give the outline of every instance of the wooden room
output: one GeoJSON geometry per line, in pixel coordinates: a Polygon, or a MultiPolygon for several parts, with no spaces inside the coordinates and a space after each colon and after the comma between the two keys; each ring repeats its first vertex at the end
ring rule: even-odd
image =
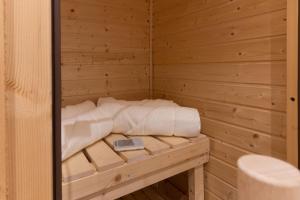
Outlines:
{"type": "Polygon", "coordinates": [[[0,200],[14,199],[113,200],[268,200],[300,199],[298,116],[298,0],[292,0],[52,0],[23,2],[16,0],[5,0],[0,6],[1,15],[0,78],[0,111],[0,164],[0,200]]]}

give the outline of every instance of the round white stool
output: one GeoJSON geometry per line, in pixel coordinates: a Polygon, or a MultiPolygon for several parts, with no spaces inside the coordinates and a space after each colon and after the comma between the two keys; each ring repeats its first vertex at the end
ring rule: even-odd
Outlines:
{"type": "Polygon", "coordinates": [[[258,155],[248,155],[241,157],[238,161],[238,200],[300,200],[300,173],[298,169],[291,165],[281,160],[266,156],[258,155]]]}

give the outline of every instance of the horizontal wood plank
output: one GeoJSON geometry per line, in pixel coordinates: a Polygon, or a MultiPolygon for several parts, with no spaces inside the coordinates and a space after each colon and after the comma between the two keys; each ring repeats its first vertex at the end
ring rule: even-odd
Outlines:
{"type": "Polygon", "coordinates": [[[92,162],[95,164],[98,172],[103,171],[110,169],[114,167],[120,166],[125,163],[123,159],[119,156],[102,140],[92,145],[87,148],[86,149],[87,154],[92,162]]]}
{"type": "Polygon", "coordinates": [[[77,80],[98,80],[103,79],[107,80],[114,79],[125,79],[123,78],[132,79],[137,78],[144,79],[148,79],[149,74],[148,70],[148,65],[121,65],[123,66],[117,65],[76,65],[71,64],[69,65],[63,65],[62,68],[65,71],[62,75],[62,80],[64,81],[77,80]]]}
{"type": "Polygon", "coordinates": [[[188,64],[180,64],[158,65],[154,69],[155,79],[171,79],[171,80],[184,78],[186,80],[196,80],[201,81],[222,82],[233,83],[250,84],[277,85],[286,86],[286,62],[251,62],[249,63],[210,63],[188,64]]]}
{"type": "Polygon", "coordinates": [[[228,184],[217,177],[213,175],[208,172],[205,172],[205,184],[204,184],[206,188],[210,188],[208,189],[222,199],[238,200],[237,199],[237,189],[228,184]]]}
{"type": "Polygon", "coordinates": [[[156,48],[167,50],[172,47],[173,49],[189,47],[190,46],[205,46],[203,45],[222,43],[232,41],[245,40],[255,38],[267,37],[280,35],[284,35],[286,32],[286,9],[269,13],[265,13],[261,15],[258,15],[241,20],[237,20],[205,27],[199,27],[190,29],[183,32],[173,32],[167,35],[163,32],[160,32],[161,36],[158,34],[154,41],[154,44],[156,48]],[[188,40],[185,38],[189,38],[188,40]]]}
{"type": "Polygon", "coordinates": [[[170,49],[166,51],[158,49],[154,52],[154,64],[191,64],[196,63],[219,62],[236,62],[259,61],[281,61],[286,59],[286,49],[285,45],[286,41],[286,36],[277,36],[279,37],[274,37],[258,39],[227,43],[204,46],[189,46],[188,48],[174,49],[170,49]]]}
{"type": "Polygon", "coordinates": [[[205,7],[202,7],[211,3],[202,2],[203,5],[199,5],[197,9],[200,11],[190,12],[185,8],[189,6],[190,2],[189,1],[183,2],[180,8],[180,12],[170,12],[170,14],[165,14],[169,12],[155,13],[154,22],[157,24],[154,33],[155,35],[164,33],[168,34],[175,31],[180,31],[198,27],[203,27],[208,26],[214,24],[220,24],[229,21],[241,19],[248,17],[270,12],[286,8],[286,2],[281,0],[244,0],[228,1],[224,4],[219,0],[215,3],[222,3],[208,9],[201,9],[205,7]]]}
{"type": "Polygon", "coordinates": [[[216,158],[212,156],[211,155],[210,160],[206,166],[206,171],[218,177],[222,180],[234,187],[236,188],[237,186],[237,169],[234,167],[216,158]]]}
{"type": "Polygon", "coordinates": [[[286,87],[274,86],[250,85],[243,84],[227,83],[219,83],[202,81],[198,81],[181,79],[177,79],[174,81],[167,79],[154,79],[154,87],[161,91],[166,91],[171,92],[179,96],[184,95],[191,96],[199,98],[207,99],[229,103],[252,106],[257,107],[270,109],[280,111],[285,111],[286,99],[284,98],[286,94],[286,87]]]}
{"type": "Polygon", "coordinates": [[[80,82],[76,81],[62,81],[62,95],[66,97],[66,96],[70,96],[87,95],[101,93],[105,92],[108,93],[125,91],[136,90],[146,90],[148,87],[148,79],[112,79],[110,80],[101,79],[97,80],[81,80],[80,82]]]}
{"type": "Polygon", "coordinates": [[[162,142],[154,137],[150,136],[132,136],[129,138],[137,138],[141,139],[144,143],[144,145],[145,149],[149,151],[151,155],[156,154],[165,151],[169,149],[170,149],[170,145],[167,144],[162,142]]]}
{"type": "Polygon", "coordinates": [[[162,136],[158,136],[157,138],[165,143],[169,145],[173,148],[177,148],[178,147],[183,146],[189,143],[189,140],[181,137],[176,137],[162,136]]]}
{"type": "MultiPolygon", "coordinates": [[[[131,162],[145,159],[146,158],[149,156],[148,152],[144,150],[133,150],[131,151],[125,151],[119,152],[119,155],[128,162],[131,162]]],[[[119,134],[111,134],[105,138],[105,140],[112,148],[113,146],[114,141],[119,140],[123,140],[128,138],[124,136],[119,134]]]]}
{"type": "Polygon", "coordinates": [[[88,162],[87,157],[86,159],[85,155],[81,152],[77,154],[64,161],[62,164],[62,178],[64,182],[68,182],[72,181],[91,175],[96,172],[96,171],[92,164],[88,162]]]}
{"type": "Polygon", "coordinates": [[[189,106],[194,107],[198,109],[201,117],[205,117],[229,123],[262,132],[281,137],[285,137],[286,133],[286,126],[285,113],[278,112],[259,109],[254,108],[250,108],[246,106],[242,106],[234,104],[228,104],[220,102],[214,101],[209,101],[205,99],[196,98],[187,96],[177,96],[179,95],[163,92],[155,92],[156,97],[163,98],[171,99],[183,106],[189,106]]]}
{"type": "Polygon", "coordinates": [[[95,94],[87,95],[66,96],[62,97],[62,106],[71,105],[77,104],[87,100],[87,99],[92,101],[96,103],[99,98],[99,97],[103,97],[112,96],[116,98],[121,98],[125,100],[139,100],[144,99],[148,97],[148,91],[142,90],[136,90],[130,91],[132,90],[128,90],[126,91],[106,92],[99,93],[95,94]]]}

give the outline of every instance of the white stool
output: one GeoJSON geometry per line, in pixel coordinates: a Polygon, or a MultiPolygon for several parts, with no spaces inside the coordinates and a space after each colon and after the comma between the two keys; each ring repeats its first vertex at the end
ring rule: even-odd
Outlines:
{"type": "Polygon", "coordinates": [[[266,156],[256,155],[248,155],[241,157],[238,161],[238,200],[300,200],[300,173],[298,169],[291,165],[281,160],[266,156]]]}

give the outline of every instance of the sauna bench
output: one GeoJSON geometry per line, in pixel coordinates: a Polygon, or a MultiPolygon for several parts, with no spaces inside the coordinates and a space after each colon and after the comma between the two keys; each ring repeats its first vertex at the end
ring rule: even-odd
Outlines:
{"type": "Polygon", "coordinates": [[[107,200],[116,199],[125,195],[146,187],[180,173],[185,171],[189,171],[189,200],[204,200],[203,164],[209,161],[209,141],[207,137],[203,135],[193,138],[172,137],[154,136],[131,136],[140,138],[144,141],[145,149],[139,150],[120,152],[115,152],[112,147],[113,141],[128,138],[120,134],[110,134],[110,135],[73,156],[62,163],[62,177],[63,181],[62,186],[63,200],[80,199],[107,200]]]}

